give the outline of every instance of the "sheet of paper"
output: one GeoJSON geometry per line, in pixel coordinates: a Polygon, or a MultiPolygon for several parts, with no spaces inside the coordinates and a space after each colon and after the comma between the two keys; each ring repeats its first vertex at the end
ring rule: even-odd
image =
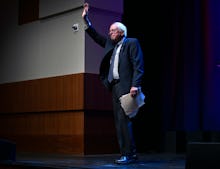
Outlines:
{"type": "Polygon", "coordinates": [[[145,96],[141,90],[140,90],[136,96],[134,97],[131,96],[130,93],[123,95],[119,98],[119,99],[121,103],[121,105],[124,110],[126,114],[127,115],[131,118],[135,116],[136,116],[137,112],[138,112],[139,108],[145,104],[145,96]]]}

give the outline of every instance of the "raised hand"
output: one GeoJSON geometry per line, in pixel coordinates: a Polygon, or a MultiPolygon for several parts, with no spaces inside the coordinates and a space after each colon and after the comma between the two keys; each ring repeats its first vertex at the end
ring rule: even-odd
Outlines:
{"type": "Polygon", "coordinates": [[[87,14],[88,16],[89,4],[88,3],[84,3],[84,6],[83,4],[84,8],[82,14],[82,18],[84,18],[87,14]]]}

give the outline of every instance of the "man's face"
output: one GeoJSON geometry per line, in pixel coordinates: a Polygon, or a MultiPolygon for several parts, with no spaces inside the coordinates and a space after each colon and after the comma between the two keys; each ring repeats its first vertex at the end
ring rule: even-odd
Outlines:
{"type": "Polygon", "coordinates": [[[118,28],[116,24],[112,24],[110,27],[109,31],[109,35],[111,40],[117,43],[118,42],[122,39],[124,34],[123,31],[122,31],[118,28]]]}

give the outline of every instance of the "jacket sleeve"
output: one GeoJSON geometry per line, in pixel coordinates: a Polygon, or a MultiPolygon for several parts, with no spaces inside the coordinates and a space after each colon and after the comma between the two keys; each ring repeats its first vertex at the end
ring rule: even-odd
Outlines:
{"type": "Polygon", "coordinates": [[[91,26],[89,26],[86,30],[86,31],[91,38],[98,44],[102,47],[104,48],[106,44],[107,39],[108,38],[100,34],[91,26]]]}
{"type": "Polygon", "coordinates": [[[132,64],[133,67],[132,86],[136,87],[140,87],[143,79],[144,71],[144,63],[143,54],[139,41],[137,39],[133,39],[130,50],[129,53],[130,51],[130,57],[132,64]]]}

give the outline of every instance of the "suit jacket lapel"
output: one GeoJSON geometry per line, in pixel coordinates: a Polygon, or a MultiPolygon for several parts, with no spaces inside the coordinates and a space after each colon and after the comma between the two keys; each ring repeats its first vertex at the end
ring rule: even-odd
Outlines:
{"type": "Polygon", "coordinates": [[[120,66],[121,56],[124,52],[122,51],[124,51],[127,40],[127,38],[125,38],[122,44],[119,54],[119,64],[120,66]]]}

